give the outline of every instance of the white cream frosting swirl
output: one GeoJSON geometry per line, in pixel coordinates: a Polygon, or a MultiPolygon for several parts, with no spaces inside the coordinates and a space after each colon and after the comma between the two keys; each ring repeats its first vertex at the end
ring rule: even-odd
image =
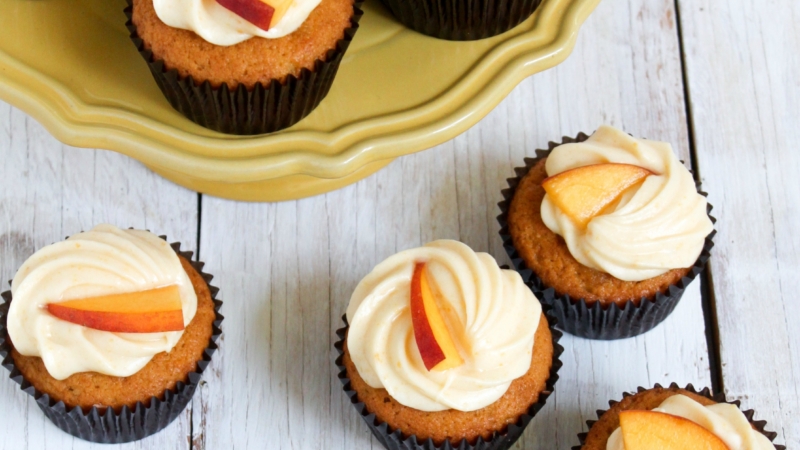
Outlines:
{"type": "Polygon", "coordinates": [[[182,335],[183,331],[152,333],[115,333],[91,329],[56,318],[47,311],[46,304],[74,299],[121,293],[135,292],[170,285],[178,285],[183,309],[184,324],[188,325],[196,313],[197,299],[191,282],[176,254],[167,242],[147,231],[127,230],[104,224],[60,242],[43,248],[30,257],[17,272],[12,283],[12,301],[8,315],[8,332],[14,346],[21,355],[41,357],[49,374],[60,381],[76,373],[91,371],[113,376],[126,377],[138,372],[158,353],[171,351],[182,335]]]}
{"type": "Polygon", "coordinates": [[[692,266],[702,251],[706,236],[714,230],[706,211],[706,198],[698,194],[691,174],[676,157],[668,143],[633,138],[619,130],[608,126],[601,126],[586,142],[561,145],[555,148],[546,160],[546,172],[551,176],[576,168],[594,164],[621,163],[637,165],[655,173],[645,178],[644,182],[626,191],[617,203],[601,214],[591,219],[585,229],[580,228],[545,195],[541,207],[542,220],[550,230],[563,237],[573,257],[583,265],[605,272],[623,281],[639,281],[658,276],[670,270],[692,266]]]}
{"type": "MultiPolygon", "coordinates": [[[[684,395],[678,394],[668,398],[652,411],[662,412],[687,419],[701,426],[715,435],[725,443],[730,450],[771,450],[775,448],[765,436],[753,429],[745,416],[735,405],[722,403],[704,406],[684,395]]],[[[606,450],[625,450],[621,429],[617,428],[611,435],[607,443],[606,450]]]]}
{"type": "Polygon", "coordinates": [[[169,26],[192,31],[211,44],[222,46],[230,46],[254,37],[273,39],[285,36],[299,28],[309,15],[319,4],[321,0],[295,0],[282,18],[267,31],[263,30],[222,6],[215,0],[153,0],[154,8],[160,20],[169,26]]]}
{"type": "Polygon", "coordinates": [[[347,310],[349,325],[347,348],[360,376],[372,388],[385,388],[394,399],[406,406],[424,411],[438,411],[449,409],[472,411],[485,407],[499,399],[507,390],[513,380],[525,374],[530,368],[534,337],[541,315],[541,305],[515,271],[501,270],[489,254],[475,252],[463,243],[450,240],[441,240],[395,254],[378,265],[356,287],[347,310]],[[410,284],[416,262],[426,262],[426,269],[437,296],[437,302],[465,364],[442,372],[426,370],[414,337],[410,308],[410,284]]]}

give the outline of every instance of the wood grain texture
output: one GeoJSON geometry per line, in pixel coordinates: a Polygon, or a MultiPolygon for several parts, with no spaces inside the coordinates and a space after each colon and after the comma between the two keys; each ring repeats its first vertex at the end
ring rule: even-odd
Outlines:
{"type": "MultiPolygon", "coordinates": [[[[439,238],[455,238],[508,263],[497,232],[498,194],[523,158],[551,141],[608,123],[638,136],[669,141],[688,164],[690,155],[675,1],[671,0],[603,1],[584,27],[574,53],[563,65],[525,80],[499,107],[468,132],[434,149],[399,159],[384,170],[350,187],[318,197],[276,204],[248,204],[203,197],[200,254],[221,290],[226,320],[220,345],[189,410],[164,432],[134,444],[117,447],[150,449],[287,448],[379,448],[343,393],[333,367],[335,335],[353,288],[376,264],[393,253],[439,238]]],[[[796,114],[800,107],[800,36],[793,28],[800,18],[800,6],[790,0],[776,0],[766,5],[751,1],[679,0],[696,157],[704,185],[720,222],[711,264],[721,345],[723,383],[727,394],[755,410],[790,448],[800,445],[798,374],[800,368],[800,337],[791,323],[800,308],[789,294],[799,289],[800,240],[792,227],[799,223],[800,124],[796,114]]],[[[129,159],[110,153],[62,147],[27,116],[0,102],[0,275],[8,279],[33,250],[100,222],[148,228],[194,246],[197,224],[197,196],[162,180],[129,159]]],[[[694,282],[671,317],[649,334],[625,341],[597,342],[564,336],[561,375],[554,394],[515,448],[564,449],[576,444],[585,422],[624,392],[659,383],[711,385],[698,281],[694,282]]],[[[53,427],[15,383],[0,382],[0,448],[100,448],[72,438],[53,427]]]]}
{"type": "Polygon", "coordinates": [[[768,420],[768,428],[779,433],[778,441],[792,448],[800,447],[800,398],[798,378],[800,371],[800,338],[795,319],[800,312],[796,294],[800,288],[800,236],[797,232],[800,216],[799,199],[800,147],[800,57],[800,35],[796,27],[800,17],[800,4],[792,0],[779,0],[766,3],[747,0],[732,2],[706,0],[690,1],[680,0],[680,9],[696,149],[700,172],[719,221],[718,245],[711,263],[719,328],[721,362],[725,390],[729,397],[742,400],[743,406],[756,409],[756,417],[768,420]]]}
{"type": "MultiPolygon", "coordinates": [[[[562,66],[526,80],[494,111],[467,133],[431,150],[398,159],[383,170],[357,184],[323,196],[277,204],[244,204],[204,196],[201,226],[201,257],[221,288],[226,322],[220,351],[194,404],[194,449],[268,447],[277,448],[380,448],[344,395],[333,368],[335,333],[356,283],[378,263],[395,252],[439,238],[456,238],[507,263],[496,221],[500,191],[524,157],[562,136],[592,131],[605,122],[637,135],[672,142],[684,161],[690,161],[677,30],[673,1],[603,2],[589,20],[572,55],[562,66]]],[[[577,444],[577,433],[585,430],[584,422],[624,392],[659,382],[711,384],[698,282],[694,283],[668,321],[644,336],[618,342],[595,342],[567,336],[561,341],[566,350],[555,395],[528,428],[516,448],[537,449],[564,449],[577,444]]]]}
{"type": "MultiPolygon", "coordinates": [[[[35,121],[7,104],[0,102],[0,244],[0,277],[6,290],[6,282],[35,250],[103,222],[125,227],[148,228],[156,233],[168,235],[171,241],[181,241],[187,249],[195,249],[197,233],[197,195],[158,177],[133,160],[111,152],[80,149],[64,146],[53,138],[35,121]]],[[[32,399],[9,380],[6,369],[0,369],[0,449],[89,448],[134,448],[186,449],[191,425],[189,408],[163,432],[133,444],[114,446],[95,445],[73,438],[56,427],[46,418],[32,399]]]]}

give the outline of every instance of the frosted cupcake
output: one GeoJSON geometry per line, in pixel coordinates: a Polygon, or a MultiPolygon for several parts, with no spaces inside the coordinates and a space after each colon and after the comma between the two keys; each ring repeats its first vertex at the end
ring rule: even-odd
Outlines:
{"type": "Polygon", "coordinates": [[[389,449],[421,448],[427,441],[437,446],[473,448],[507,448],[520,436],[524,428],[552,391],[561,364],[557,358],[562,349],[553,343],[560,335],[551,330],[539,303],[516,272],[500,269],[491,255],[474,252],[464,244],[454,241],[442,240],[396,254],[380,264],[359,283],[351,298],[346,317],[349,327],[340,331],[338,367],[346,391],[376,437],[389,449]]]}
{"type": "Polygon", "coordinates": [[[341,0],[130,0],[133,5],[126,10],[131,37],[148,64],[157,84],[173,107],[194,122],[217,131],[236,134],[256,134],[272,132],[292,125],[310,113],[326,95],[332,84],[340,62],[356,30],[362,13],[358,6],[362,1],[341,0]]]}
{"type": "Polygon", "coordinates": [[[39,250],[25,262],[14,277],[11,291],[4,294],[5,303],[0,310],[0,349],[6,357],[2,363],[56,425],[75,436],[97,442],[124,442],[142,438],[163,428],[185,408],[214,349],[221,317],[216,313],[221,303],[213,298],[217,290],[206,283],[210,276],[200,273],[201,265],[190,262],[191,253],[181,253],[160,238],[146,231],[120,229],[107,224],[39,250]]]}
{"type": "Polygon", "coordinates": [[[380,0],[399,21],[409,28],[432,37],[443,39],[461,41],[483,39],[509,31],[530,17],[541,4],[541,0],[461,0],[457,1],[437,0],[380,0]]]}
{"type": "Polygon", "coordinates": [[[510,180],[511,188],[503,192],[506,201],[500,204],[503,214],[499,217],[506,246],[518,269],[522,270],[544,302],[552,305],[560,327],[570,333],[590,338],[613,339],[633,336],[645,332],[664,320],[678,302],[686,286],[703,268],[712,245],[713,223],[705,197],[698,192],[691,174],[676,157],[669,144],[634,138],[615,128],[602,126],[590,137],[583,135],[538,153],[538,158],[526,160],[526,168],[518,170],[519,178],[510,180]]]}
{"type": "Polygon", "coordinates": [[[651,389],[640,388],[636,394],[625,394],[620,402],[610,402],[610,410],[598,412],[598,420],[591,423],[589,432],[578,435],[582,445],[572,450],[647,450],[656,448],[666,450],[775,450],[784,446],[774,446],[771,441],[777,436],[774,432],[764,431],[765,421],[753,421],[753,411],[740,411],[737,403],[728,403],[722,395],[712,396],[707,388],[698,392],[690,385],[684,389],[674,384],[667,388],[657,385],[651,389]]]}

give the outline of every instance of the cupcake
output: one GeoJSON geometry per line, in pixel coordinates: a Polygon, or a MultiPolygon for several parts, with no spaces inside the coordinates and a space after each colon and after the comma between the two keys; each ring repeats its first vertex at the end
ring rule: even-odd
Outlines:
{"type": "Polygon", "coordinates": [[[351,298],[336,348],[340,354],[336,362],[345,391],[377,439],[388,449],[454,448],[471,449],[506,449],[518,439],[527,424],[553,391],[560,362],[557,357],[563,349],[555,343],[561,334],[551,329],[539,303],[515,271],[501,269],[489,254],[474,252],[459,241],[441,240],[396,254],[381,263],[358,284],[351,298]]]}
{"type": "Polygon", "coordinates": [[[590,432],[579,434],[581,444],[572,450],[622,450],[657,449],[672,450],[684,449],[733,450],[772,450],[785,448],[771,444],[777,433],[764,431],[765,421],[753,421],[754,411],[740,411],[738,402],[728,403],[723,395],[712,396],[708,388],[698,392],[690,385],[684,389],[673,383],[668,389],[657,385],[651,389],[639,388],[636,394],[624,394],[620,402],[610,402],[610,410],[598,412],[598,421],[589,421],[590,432]]]}
{"type": "Polygon", "coordinates": [[[310,113],[328,93],[344,54],[356,30],[362,13],[359,7],[361,0],[130,0],[131,5],[126,10],[131,38],[148,64],[157,84],[173,107],[191,120],[207,128],[226,133],[245,135],[268,133],[291,126],[310,113]]]}
{"type": "Polygon", "coordinates": [[[99,225],[90,231],[81,233],[37,251],[20,268],[13,279],[11,291],[3,294],[5,302],[0,309],[0,351],[5,358],[3,364],[25,392],[33,396],[44,413],[61,429],[80,438],[94,442],[117,443],[140,439],[162,429],[179,415],[188,403],[214,350],[222,317],[217,312],[221,304],[215,297],[217,289],[208,285],[211,276],[201,272],[202,264],[191,262],[191,254],[147,231],[120,229],[110,225],[99,225]]]}
{"type": "Polygon", "coordinates": [[[380,0],[398,20],[406,26],[416,31],[436,38],[459,41],[483,39],[503,33],[513,28],[530,17],[540,4],[542,0],[462,0],[458,1],[436,0],[380,0]]]}
{"type": "Polygon", "coordinates": [[[714,232],[710,210],[703,193],[699,192],[691,174],[676,157],[669,144],[634,138],[615,128],[602,126],[590,138],[582,134],[559,145],[552,144],[549,151],[537,151],[537,158],[526,160],[526,168],[517,169],[518,178],[509,180],[510,189],[503,192],[506,201],[500,203],[502,213],[498,218],[504,243],[515,265],[545,304],[551,305],[560,327],[569,333],[588,338],[603,339],[626,338],[646,332],[662,321],[671,313],[687,286],[702,270],[708,258],[714,232]]]}

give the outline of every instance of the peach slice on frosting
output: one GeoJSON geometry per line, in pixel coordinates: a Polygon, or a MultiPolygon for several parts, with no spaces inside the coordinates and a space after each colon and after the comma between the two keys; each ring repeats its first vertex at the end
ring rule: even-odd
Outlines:
{"type": "Polygon", "coordinates": [[[463,361],[457,350],[434,298],[425,269],[426,265],[424,262],[415,264],[411,285],[410,305],[414,335],[423,363],[428,371],[441,371],[450,369],[461,365],[463,361]]]}
{"type": "Polygon", "coordinates": [[[184,321],[179,290],[177,284],[143,291],[93,297],[48,304],[47,309],[50,314],[62,320],[94,329],[111,332],[142,333],[177,331],[184,330],[184,321]]]}
{"type": "Polygon", "coordinates": [[[216,0],[220,5],[236,14],[259,28],[267,31],[280,21],[293,3],[293,0],[271,0],[267,1],[261,0],[216,0]]]}
{"type": "Polygon", "coordinates": [[[729,450],[726,444],[717,436],[696,423],[681,417],[659,412],[651,411],[630,410],[619,413],[621,432],[626,450],[729,450]]]}
{"type": "Polygon", "coordinates": [[[604,163],[585,166],[571,169],[545,179],[541,184],[553,203],[579,226],[584,229],[588,222],[621,196],[625,190],[638,183],[653,172],[635,165],[614,163],[604,163]]]}

